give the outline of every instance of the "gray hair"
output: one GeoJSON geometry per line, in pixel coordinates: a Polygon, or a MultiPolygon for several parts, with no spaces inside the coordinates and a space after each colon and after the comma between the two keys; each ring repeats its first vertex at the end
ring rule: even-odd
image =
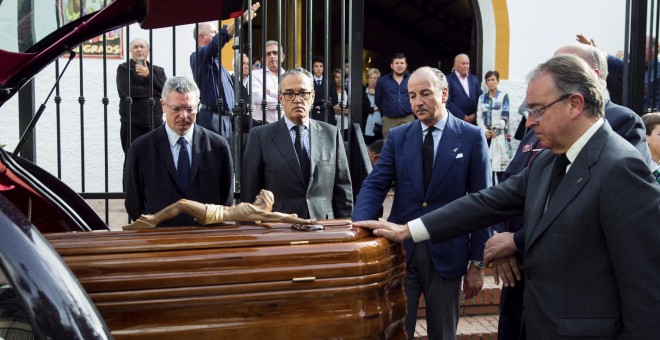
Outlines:
{"type": "Polygon", "coordinates": [[[211,22],[203,22],[195,25],[193,29],[193,39],[197,39],[199,33],[206,34],[208,34],[214,30],[214,29],[217,30],[215,23],[211,22]]]}
{"type": "MultiPolygon", "coordinates": [[[[314,85],[313,87],[314,82],[312,73],[301,67],[297,67],[297,68],[290,69],[288,70],[280,76],[280,88],[281,84],[286,77],[290,75],[299,74],[306,76],[305,78],[309,83],[310,87],[313,89],[314,85]]],[[[280,89],[281,92],[281,88],[280,89]]]]}
{"type": "Polygon", "coordinates": [[[171,91],[175,91],[182,94],[194,93],[197,99],[201,98],[200,97],[200,91],[195,82],[190,79],[191,78],[180,76],[175,76],[167,79],[163,87],[161,98],[165,101],[171,91]]]}
{"type": "Polygon", "coordinates": [[[279,50],[283,52],[282,46],[276,41],[274,40],[270,40],[266,42],[265,47],[273,46],[273,45],[277,46],[279,50]]]}
{"type": "Polygon", "coordinates": [[[448,88],[448,83],[446,77],[443,72],[436,68],[424,66],[415,70],[411,75],[411,77],[416,74],[425,73],[431,75],[431,81],[434,87],[438,92],[442,92],[442,90],[448,88]]]}
{"type": "Polygon", "coordinates": [[[146,39],[140,38],[136,38],[132,40],[131,41],[129,45],[129,49],[132,49],[133,45],[138,41],[140,41],[144,42],[148,50],[150,50],[150,46],[148,41],[146,39]]]}
{"type": "Polygon", "coordinates": [[[585,107],[593,117],[603,117],[605,100],[604,97],[604,88],[603,84],[594,71],[583,59],[575,55],[563,54],[551,58],[547,61],[537,66],[530,74],[528,78],[530,82],[542,75],[547,74],[551,76],[554,82],[556,93],[560,95],[574,93],[580,93],[584,97],[585,107]]]}

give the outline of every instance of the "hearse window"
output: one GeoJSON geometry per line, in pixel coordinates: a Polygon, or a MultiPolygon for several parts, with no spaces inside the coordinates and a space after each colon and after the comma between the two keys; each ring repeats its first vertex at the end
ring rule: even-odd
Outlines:
{"type": "MultiPolygon", "coordinates": [[[[35,0],[31,1],[5,0],[0,2],[0,49],[12,52],[24,52],[39,41],[63,26],[80,18],[98,11],[105,6],[106,1],[100,0],[35,0]]],[[[106,2],[111,4],[111,0],[106,2]]]]}
{"type": "Polygon", "coordinates": [[[35,339],[30,322],[26,317],[23,311],[23,305],[15,295],[11,285],[5,275],[0,267],[0,340],[28,340],[35,339]]]}

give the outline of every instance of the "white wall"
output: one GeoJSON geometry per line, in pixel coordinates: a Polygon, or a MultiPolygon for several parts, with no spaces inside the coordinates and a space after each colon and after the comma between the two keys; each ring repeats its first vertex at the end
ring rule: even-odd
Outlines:
{"type": "Polygon", "coordinates": [[[575,35],[580,32],[594,39],[602,50],[613,54],[617,51],[623,49],[625,29],[625,1],[619,0],[555,0],[547,1],[507,0],[509,14],[511,38],[510,43],[510,80],[524,79],[529,71],[533,69],[536,65],[548,59],[558,47],[575,42],[575,35]]]}
{"type": "MultiPolygon", "coordinates": [[[[625,36],[625,1],[619,0],[507,0],[506,4],[509,18],[510,42],[509,57],[509,77],[501,79],[500,89],[509,92],[511,104],[511,128],[517,127],[520,117],[517,113],[519,105],[524,101],[527,75],[532,69],[552,56],[556,49],[566,44],[577,43],[575,37],[577,33],[581,33],[595,40],[599,48],[606,52],[614,54],[619,50],[623,49],[625,36]]],[[[496,29],[493,8],[493,0],[477,0],[482,19],[483,33],[483,53],[482,68],[484,72],[495,69],[496,29]]],[[[476,75],[481,79],[483,84],[483,75],[476,75]]]]}

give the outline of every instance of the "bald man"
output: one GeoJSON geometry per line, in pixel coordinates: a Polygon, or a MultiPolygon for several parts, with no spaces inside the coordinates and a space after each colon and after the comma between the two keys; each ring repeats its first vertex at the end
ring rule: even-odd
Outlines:
{"type": "MultiPolygon", "coordinates": [[[[235,28],[233,23],[224,26],[218,31],[215,22],[198,23],[193,35],[198,41],[198,51],[191,54],[190,63],[194,79],[201,92],[197,123],[202,126],[224,137],[231,144],[232,131],[231,118],[234,105],[234,80],[220,62],[218,58],[220,49],[232,38],[235,32],[235,28]],[[223,105],[219,106],[218,99],[222,100],[223,105]]],[[[256,11],[261,6],[258,2],[252,5],[252,17],[256,17],[256,11]]],[[[249,13],[245,12],[242,20],[247,21],[249,13]]]]}

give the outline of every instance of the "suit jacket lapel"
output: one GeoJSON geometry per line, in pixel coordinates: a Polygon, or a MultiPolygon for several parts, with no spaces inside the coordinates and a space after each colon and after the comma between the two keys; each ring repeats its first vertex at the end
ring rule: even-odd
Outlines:
{"type": "Polygon", "coordinates": [[[461,132],[457,125],[456,120],[453,116],[449,115],[447,123],[444,130],[442,132],[442,136],[439,142],[434,162],[433,171],[427,192],[427,196],[434,192],[442,181],[453,164],[456,158],[461,152],[461,145],[460,138],[461,132]]]}
{"type": "MultiPolygon", "coordinates": [[[[311,162],[310,177],[315,177],[314,174],[317,166],[320,160],[320,157],[322,152],[323,146],[331,141],[324,141],[323,127],[315,121],[310,119],[310,156],[311,162]]],[[[302,173],[301,178],[302,180],[302,173]]]]}
{"type": "Polygon", "coordinates": [[[423,145],[421,123],[419,120],[415,120],[409,127],[406,133],[405,140],[404,139],[402,150],[418,150],[414,152],[405,152],[403,156],[404,164],[407,164],[404,168],[409,179],[412,184],[414,192],[423,193],[427,190],[424,188],[423,163],[423,145]]]}
{"type": "Polygon", "coordinates": [[[539,218],[537,227],[531,230],[529,239],[525,243],[527,249],[542,235],[569,205],[590,180],[590,174],[589,169],[597,162],[605,140],[608,136],[604,129],[610,129],[606,122],[591,138],[580,152],[575,160],[570,166],[568,171],[558,187],[551,202],[545,207],[551,179],[554,162],[551,162],[544,170],[542,178],[541,188],[545,188],[543,195],[542,204],[537,204],[534,210],[543,214],[539,218]]]}
{"type": "Polygon", "coordinates": [[[274,127],[275,132],[272,137],[273,144],[278,149],[282,156],[289,165],[293,173],[295,173],[301,183],[305,183],[303,177],[295,150],[288,130],[286,124],[283,119],[281,119],[273,124],[278,124],[274,127]]]}
{"type": "Polygon", "coordinates": [[[201,160],[200,158],[204,151],[206,146],[206,136],[202,132],[200,126],[195,126],[193,133],[193,137],[192,152],[191,159],[192,157],[190,180],[193,180],[200,166],[201,160]]]}
{"type": "Polygon", "coordinates": [[[159,129],[156,136],[156,147],[160,155],[163,155],[160,158],[163,164],[162,165],[167,169],[172,181],[178,184],[178,179],[175,164],[175,160],[173,159],[171,147],[169,141],[165,127],[164,123],[159,129]]]}

